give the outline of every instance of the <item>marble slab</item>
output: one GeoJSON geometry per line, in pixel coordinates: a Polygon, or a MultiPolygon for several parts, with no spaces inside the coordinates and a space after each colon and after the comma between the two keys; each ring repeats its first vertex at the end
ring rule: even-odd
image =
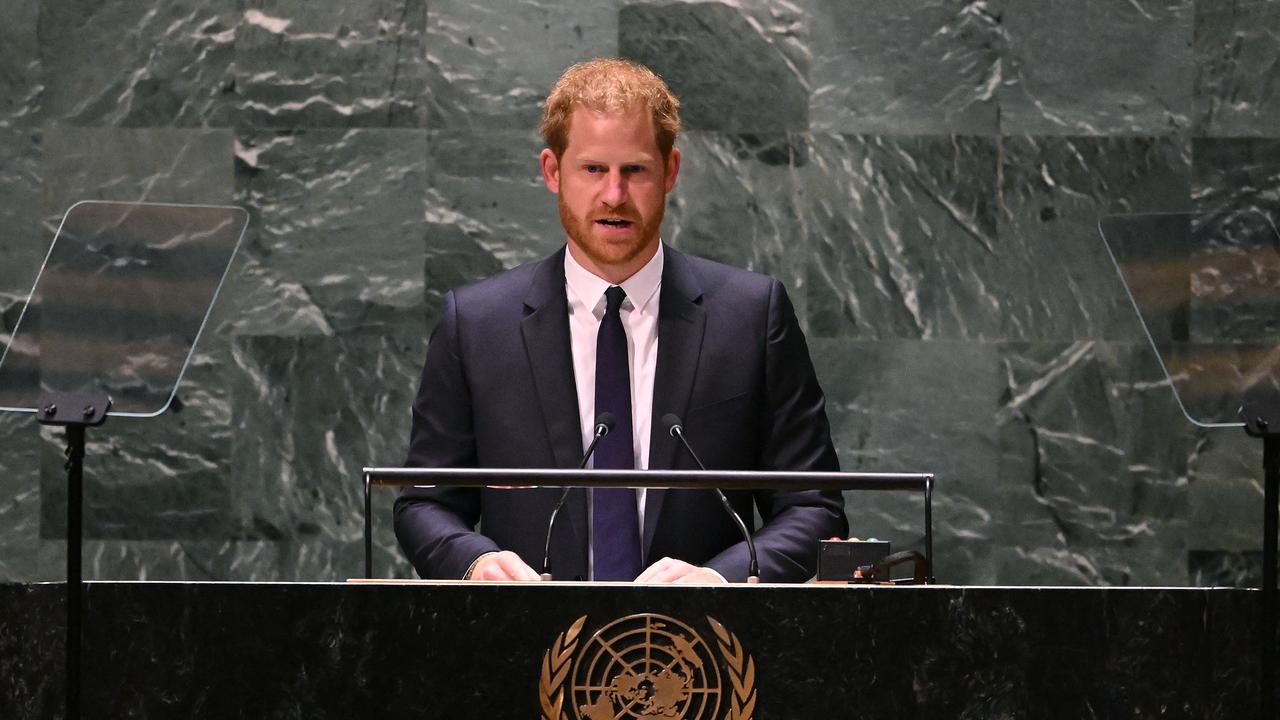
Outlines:
{"type": "Polygon", "coordinates": [[[996,135],[1001,131],[1001,92],[1007,80],[1003,18],[986,3],[956,3],[930,0],[908,3],[887,3],[876,0],[813,0],[802,4],[808,12],[800,14],[809,32],[809,47],[813,56],[811,69],[810,124],[813,131],[894,135],[996,135]]]}
{"type": "Polygon", "coordinates": [[[1005,340],[1047,340],[1100,339],[1129,341],[1143,337],[1139,322],[1126,297],[1120,277],[1111,267],[1097,227],[1098,218],[1109,213],[1183,211],[1190,202],[1190,161],[1188,145],[1165,137],[1025,137],[1002,138],[998,230],[1007,250],[1000,258],[1003,279],[999,289],[1005,340]]]}
{"type": "Polygon", "coordinates": [[[244,133],[237,139],[236,170],[237,201],[251,211],[251,221],[244,248],[245,260],[262,269],[258,279],[269,286],[247,292],[252,303],[240,303],[244,296],[231,292],[220,310],[237,334],[277,334],[273,323],[279,315],[266,315],[258,327],[245,321],[258,307],[285,304],[293,307],[323,334],[381,331],[372,314],[421,307],[424,290],[420,263],[407,260],[422,257],[425,236],[422,220],[427,151],[427,132],[413,129],[324,130],[295,133],[244,133]]]}
{"type": "MultiPolygon", "coordinates": [[[[41,181],[40,159],[43,150],[42,133],[38,130],[25,127],[0,128],[0,221],[7,230],[4,242],[0,243],[0,296],[7,317],[8,309],[15,304],[24,303],[47,253],[51,239],[40,227],[39,197],[41,181]]],[[[11,327],[7,322],[0,334],[6,334],[11,327]]],[[[0,340],[0,348],[8,342],[0,340]]]]}
{"type": "Polygon", "coordinates": [[[1195,3],[1189,0],[1080,5],[1049,0],[1022,2],[998,0],[983,4],[987,13],[999,19],[1003,65],[999,99],[1001,132],[1009,134],[1063,135],[1175,135],[1185,132],[1192,124],[1194,67],[1192,49],[1195,3]]]}
{"type": "MultiPolygon", "coordinates": [[[[40,121],[45,83],[36,30],[40,7],[38,3],[9,3],[0,9],[0,65],[4,70],[0,72],[0,129],[37,127],[40,121]]],[[[3,167],[10,168],[10,162],[3,162],[3,167]]]]}
{"type": "Polygon", "coordinates": [[[495,0],[479,4],[461,0],[432,0],[429,7],[426,45],[430,100],[429,128],[461,131],[468,128],[534,130],[541,115],[541,104],[557,78],[569,64],[601,56],[617,56],[619,31],[618,0],[586,3],[553,3],[524,0],[495,0]]]}
{"type": "Polygon", "coordinates": [[[300,0],[260,0],[233,4],[242,12],[235,33],[234,51],[236,119],[239,123],[261,128],[322,127],[424,127],[427,114],[427,71],[424,54],[426,0],[382,0],[355,4],[339,2],[304,2],[300,0]]]}
{"type": "Polygon", "coordinates": [[[1195,4],[1195,30],[1193,50],[1197,71],[1194,94],[1195,134],[1213,137],[1235,136],[1274,137],[1280,134],[1280,95],[1275,84],[1277,61],[1275,28],[1280,22],[1280,7],[1265,0],[1198,0],[1195,4]]]}
{"type": "Polygon", "coordinates": [[[807,130],[809,84],[807,54],[787,42],[786,29],[766,27],[732,3],[705,3],[625,4],[618,13],[618,55],[645,65],[662,77],[681,101],[681,120],[688,129],[756,133],[807,130]]]}
{"type": "Polygon", "coordinates": [[[237,39],[238,11],[236,0],[197,2],[175,0],[146,5],[117,0],[102,3],[77,0],[51,0],[21,5],[40,7],[37,39],[46,88],[43,109],[50,121],[73,126],[150,127],[228,127],[233,119],[231,97],[236,88],[232,67],[237,39]]]}

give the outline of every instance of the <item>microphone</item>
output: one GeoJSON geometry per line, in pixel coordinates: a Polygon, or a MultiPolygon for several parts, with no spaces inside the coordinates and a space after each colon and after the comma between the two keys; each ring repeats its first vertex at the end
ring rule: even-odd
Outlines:
{"type": "MultiPolygon", "coordinates": [[[[596,418],[593,437],[577,469],[584,469],[595,450],[600,440],[606,436],[616,426],[617,420],[612,412],[602,412],[596,418]]],[[[551,575],[549,564],[550,546],[555,520],[567,497],[572,487],[565,487],[552,511],[549,521],[544,549],[544,559],[542,567],[541,580],[551,580],[551,575]]]]}
{"type": "MultiPolygon", "coordinates": [[[[747,584],[755,584],[759,582],[759,574],[756,550],[753,540],[742,519],[730,504],[723,492],[718,488],[711,488],[716,494],[724,508],[737,525],[744,539],[749,551],[750,560],[747,584]]],[[[685,437],[681,421],[677,415],[669,413],[662,417],[661,422],[671,436],[678,439],[701,470],[706,471],[706,467],[698,457],[685,437]]]]}

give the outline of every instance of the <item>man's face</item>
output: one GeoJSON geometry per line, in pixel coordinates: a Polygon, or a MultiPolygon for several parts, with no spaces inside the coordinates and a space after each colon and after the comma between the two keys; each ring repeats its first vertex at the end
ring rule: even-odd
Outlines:
{"type": "Polygon", "coordinates": [[[560,159],[548,148],[541,155],[542,174],[549,190],[558,194],[559,212],[574,258],[592,273],[616,283],[628,278],[652,258],[657,249],[666,196],[674,185],[680,162],[679,152],[673,149],[665,164],[658,148],[652,118],[647,111],[616,114],[597,113],[580,107],[571,114],[566,148],[560,159]]]}

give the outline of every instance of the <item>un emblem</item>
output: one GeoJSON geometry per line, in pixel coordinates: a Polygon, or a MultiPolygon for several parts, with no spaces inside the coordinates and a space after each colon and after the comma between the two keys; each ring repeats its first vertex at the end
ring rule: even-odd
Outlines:
{"type": "Polygon", "coordinates": [[[756,702],[754,662],[736,637],[712,617],[705,618],[716,639],[714,649],[689,625],[670,617],[645,613],[620,618],[600,628],[579,646],[585,614],[558,636],[543,658],[539,691],[543,720],[619,720],[623,718],[664,718],[668,720],[751,720],[756,702]]]}

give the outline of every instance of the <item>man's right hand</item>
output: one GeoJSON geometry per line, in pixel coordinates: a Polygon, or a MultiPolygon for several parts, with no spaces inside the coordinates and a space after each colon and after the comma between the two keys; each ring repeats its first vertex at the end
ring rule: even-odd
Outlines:
{"type": "Polygon", "coordinates": [[[467,579],[475,581],[536,581],[541,580],[539,574],[522,560],[516,553],[509,551],[499,551],[482,556],[477,560],[467,579]]]}

